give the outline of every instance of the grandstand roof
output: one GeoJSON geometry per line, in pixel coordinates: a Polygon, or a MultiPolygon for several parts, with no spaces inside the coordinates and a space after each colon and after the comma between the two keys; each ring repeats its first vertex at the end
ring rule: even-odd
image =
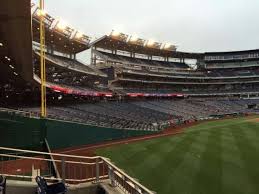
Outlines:
{"type": "MultiPolygon", "coordinates": [[[[77,39],[72,36],[72,30],[69,36],[61,31],[60,31],[52,26],[51,26],[54,21],[54,17],[53,19],[49,25],[45,25],[45,33],[46,45],[51,47],[60,52],[67,53],[75,53],[73,54],[79,53],[90,48],[89,45],[89,41],[90,41],[88,36],[84,36],[87,38],[83,40],[81,39],[77,39]]],[[[35,16],[36,15],[34,12],[33,17],[32,24],[33,36],[33,40],[36,42],[40,42],[39,20],[40,19],[35,16]]]]}
{"type": "Polygon", "coordinates": [[[162,49],[140,45],[135,44],[121,40],[115,38],[111,36],[106,35],[102,37],[91,43],[91,46],[98,48],[100,48],[110,50],[118,50],[135,53],[153,56],[169,57],[174,58],[191,58],[189,59],[203,58],[203,54],[199,53],[190,53],[175,51],[173,51],[162,49]]]}

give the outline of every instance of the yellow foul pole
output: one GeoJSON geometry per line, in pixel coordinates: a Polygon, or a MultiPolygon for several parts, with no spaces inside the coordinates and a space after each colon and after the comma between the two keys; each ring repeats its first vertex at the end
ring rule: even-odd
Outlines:
{"type": "Polygon", "coordinates": [[[41,117],[45,118],[47,114],[46,109],[46,72],[45,55],[45,38],[44,13],[44,0],[40,0],[39,4],[40,12],[40,57],[41,75],[41,117]]]}

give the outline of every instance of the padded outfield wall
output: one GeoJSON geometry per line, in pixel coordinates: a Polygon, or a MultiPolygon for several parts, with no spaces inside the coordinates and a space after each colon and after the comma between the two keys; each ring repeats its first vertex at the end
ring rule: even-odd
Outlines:
{"type": "Polygon", "coordinates": [[[110,128],[92,126],[75,123],[54,120],[46,119],[46,120],[35,118],[31,118],[25,117],[12,113],[0,112],[0,146],[38,150],[42,149],[44,145],[44,139],[47,139],[51,149],[57,149],[77,146],[90,144],[101,143],[105,142],[105,141],[122,139],[132,137],[141,136],[156,133],[156,132],[136,130],[130,130],[110,128]]]}
{"type": "Polygon", "coordinates": [[[33,119],[25,117],[17,116],[15,113],[11,112],[7,113],[3,112],[0,112],[0,146],[9,147],[39,150],[44,147],[43,146],[44,139],[46,136],[46,131],[44,125],[44,121],[39,119],[33,119]]]}

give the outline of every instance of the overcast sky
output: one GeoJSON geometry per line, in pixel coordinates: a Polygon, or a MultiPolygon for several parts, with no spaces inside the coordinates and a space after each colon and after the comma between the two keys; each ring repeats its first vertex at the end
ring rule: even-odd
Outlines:
{"type": "Polygon", "coordinates": [[[51,15],[56,18],[60,17],[70,25],[75,28],[94,38],[110,33],[113,29],[128,34],[134,34],[141,38],[155,40],[159,42],[171,43],[179,46],[179,50],[184,51],[198,52],[209,51],[220,51],[237,50],[254,49],[259,48],[259,0],[45,0],[46,6],[46,11],[51,15]]]}

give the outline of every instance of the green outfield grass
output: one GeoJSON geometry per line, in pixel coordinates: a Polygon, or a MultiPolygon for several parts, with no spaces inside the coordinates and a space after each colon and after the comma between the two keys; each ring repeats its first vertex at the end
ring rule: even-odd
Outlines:
{"type": "Polygon", "coordinates": [[[259,194],[259,123],[248,121],[246,120],[251,118],[245,118],[208,122],[186,129],[186,134],[175,136],[162,138],[141,142],[126,145],[122,145],[104,149],[97,150],[97,154],[110,158],[117,165],[133,177],[138,179],[142,184],[160,194],[255,194],[259,194]]]}

